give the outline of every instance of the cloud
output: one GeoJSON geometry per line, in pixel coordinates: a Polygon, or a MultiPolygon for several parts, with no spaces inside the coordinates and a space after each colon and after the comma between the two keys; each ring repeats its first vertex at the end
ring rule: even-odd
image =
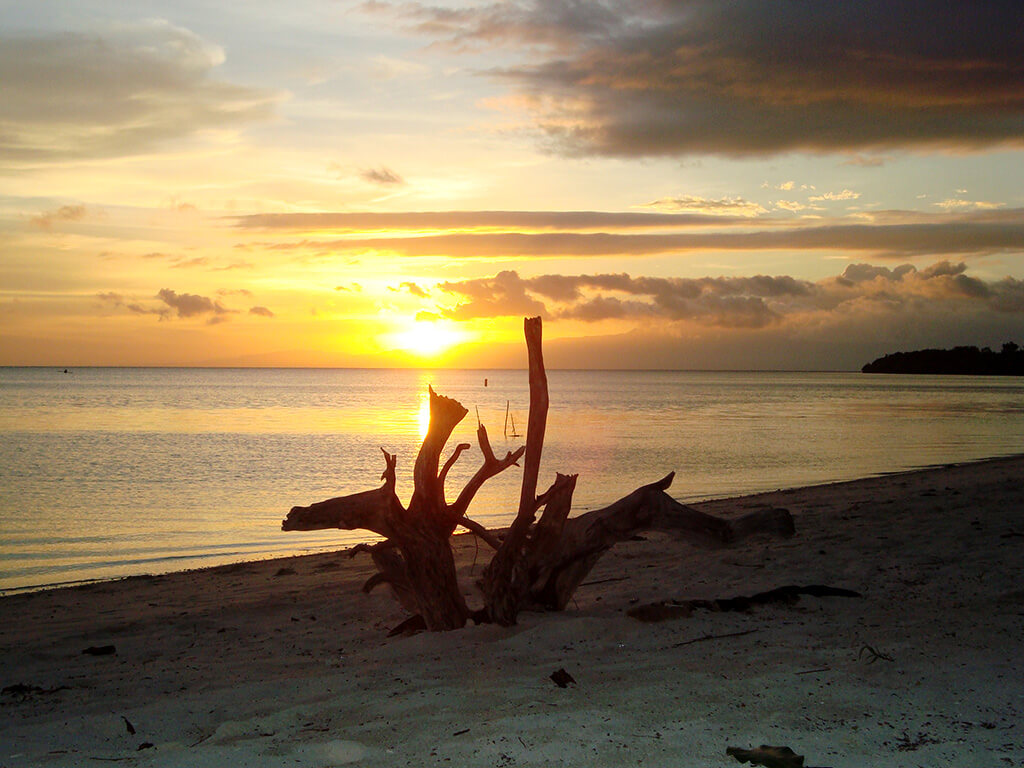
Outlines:
{"type": "Polygon", "coordinates": [[[820,207],[811,205],[791,200],[780,199],[773,202],[772,204],[776,209],[789,211],[792,212],[798,212],[808,210],[824,210],[820,207]]]}
{"type": "Polygon", "coordinates": [[[408,281],[401,283],[397,288],[393,287],[389,287],[388,290],[398,292],[403,290],[408,292],[411,295],[421,298],[426,298],[430,295],[427,291],[414,282],[408,281]]]}
{"type": "Polygon", "coordinates": [[[631,276],[627,274],[547,275],[525,278],[513,271],[502,272],[494,277],[442,283],[437,287],[454,298],[454,306],[438,308],[442,316],[456,320],[538,314],[556,320],[572,319],[590,323],[605,321],[627,321],[646,326],[659,322],[679,326],[751,330],[785,326],[794,332],[846,322],[851,317],[870,318],[881,326],[886,322],[908,322],[914,317],[1024,314],[1024,282],[1010,278],[988,282],[966,274],[966,264],[941,261],[921,270],[907,263],[893,268],[868,264],[851,264],[841,274],[818,281],[801,280],[790,276],[773,276],[678,278],[631,276]]]}
{"type": "Polygon", "coordinates": [[[503,271],[494,277],[444,283],[437,286],[443,291],[460,295],[467,300],[455,307],[441,312],[443,316],[458,320],[466,320],[474,318],[524,315],[531,316],[545,313],[544,305],[539,301],[527,295],[525,283],[515,271],[503,271]]]}
{"type": "Polygon", "coordinates": [[[171,313],[167,307],[156,307],[146,306],[137,302],[129,302],[125,296],[116,292],[100,292],[95,296],[103,305],[118,308],[123,308],[134,314],[151,315],[157,315],[161,320],[168,319],[171,313]]]}
{"type": "Polygon", "coordinates": [[[413,2],[392,3],[369,0],[361,5],[364,10],[392,16],[396,13],[406,19],[417,32],[442,39],[456,49],[471,49],[486,45],[541,45],[560,48],[591,38],[601,38],[620,28],[621,22],[612,3],[584,3],[571,0],[549,0],[535,5],[516,2],[494,2],[467,8],[428,6],[413,2]]]}
{"type": "MultiPolygon", "coordinates": [[[[464,211],[363,214],[264,214],[234,218],[236,228],[268,232],[267,241],[251,244],[265,250],[304,252],[334,258],[389,253],[409,257],[435,257],[475,259],[677,255],[712,251],[744,253],[769,250],[830,252],[868,258],[905,259],[923,256],[941,258],[1024,252],[1024,208],[958,208],[942,212],[874,210],[828,219],[774,215],[712,215],[693,213],[558,211],[464,211]],[[314,240],[292,236],[307,229],[337,232],[337,237],[314,240]]],[[[779,211],[806,213],[821,210],[816,204],[780,199],[771,205],[779,211]]],[[[847,198],[855,192],[831,192],[832,199],[847,198]]],[[[730,197],[713,202],[729,205],[730,197]]],[[[701,197],[694,205],[708,202],[701,197]]]]}
{"type": "Polygon", "coordinates": [[[183,293],[179,294],[170,289],[164,288],[159,291],[156,297],[169,307],[180,318],[188,318],[206,315],[210,316],[208,322],[212,324],[228,320],[227,316],[236,312],[225,307],[218,301],[210,298],[194,294],[183,293]]]}
{"type": "Polygon", "coordinates": [[[249,314],[254,315],[270,318],[275,317],[275,313],[269,309],[265,307],[261,306],[255,306],[250,308],[249,314]]]}
{"type": "Polygon", "coordinates": [[[285,230],[290,229],[332,229],[338,232],[367,232],[371,231],[473,229],[516,231],[523,230],[630,230],[634,229],[703,226],[710,224],[725,226],[733,224],[746,226],[749,222],[749,215],[729,216],[684,213],[644,212],[546,211],[437,211],[439,212],[310,213],[256,214],[232,217],[235,227],[247,229],[285,230]]]}
{"type": "Polygon", "coordinates": [[[875,154],[869,155],[855,153],[842,162],[842,165],[870,168],[883,166],[891,159],[887,156],[875,154]]]}
{"type": "Polygon", "coordinates": [[[376,184],[387,186],[400,186],[405,184],[405,180],[397,173],[385,167],[366,169],[360,172],[359,176],[365,181],[376,184]]]}
{"type": "Polygon", "coordinates": [[[1011,277],[1007,277],[993,285],[991,305],[1000,312],[1017,314],[1024,313],[1024,281],[1018,280],[1011,277]]]}
{"type": "Polygon", "coordinates": [[[1024,251],[1024,218],[1018,216],[1016,220],[932,220],[887,224],[810,224],[745,232],[732,231],[664,233],[541,232],[464,233],[398,237],[354,237],[329,241],[308,241],[265,244],[263,248],[285,250],[319,250],[325,253],[384,252],[410,257],[489,258],[523,258],[676,255],[713,250],[717,251],[804,250],[865,253],[881,258],[907,258],[917,256],[974,255],[1024,251]]]}
{"type": "Polygon", "coordinates": [[[523,62],[485,72],[516,90],[552,149],[569,155],[666,156],[700,153],[745,156],[797,151],[874,154],[897,148],[977,150],[1007,144],[1019,146],[1024,138],[1024,32],[1015,0],[979,4],[929,3],[924,0],[870,0],[851,7],[842,3],[775,3],[764,0],[693,0],[683,3],[622,0],[598,3],[508,1],[452,10],[418,3],[370,4],[405,19],[411,27],[457,50],[485,50],[501,44],[521,53],[523,62]]]}
{"type": "Polygon", "coordinates": [[[939,202],[933,203],[934,206],[939,207],[946,211],[965,210],[993,210],[1003,207],[1004,203],[983,201],[972,201],[961,199],[947,199],[939,202]]]}
{"type": "Polygon", "coordinates": [[[685,195],[671,198],[662,198],[646,204],[645,207],[667,212],[680,212],[713,215],[727,215],[756,216],[767,213],[767,209],[759,204],[736,197],[727,197],[716,199],[709,199],[696,196],[685,195]]]}
{"type": "MultiPolygon", "coordinates": [[[[205,268],[211,272],[223,272],[244,269],[251,269],[255,266],[251,262],[237,261],[219,266],[214,266],[215,262],[206,256],[186,257],[180,255],[161,252],[151,252],[142,254],[141,258],[147,260],[165,260],[169,262],[169,269],[182,269],[205,268]]],[[[226,291],[217,291],[221,295],[227,295],[226,291]]]]}
{"type": "Polygon", "coordinates": [[[452,319],[505,316],[534,313],[562,319],[570,318],[593,322],[608,319],[634,318],[660,318],[672,320],[689,320],[730,327],[760,327],[773,321],[775,314],[766,303],[765,298],[801,296],[810,292],[807,284],[789,277],[713,278],[694,279],[641,277],[633,278],[626,274],[582,275],[578,276],[546,275],[524,279],[513,271],[505,271],[494,278],[442,283],[438,286],[442,291],[464,299],[453,307],[440,309],[441,314],[452,319]],[[541,299],[553,300],[546,304],[541,299]]]}
{"type": "Polygon", "coordinates": [[[225,57],[223,50],[188,30],[160,20],[119,24],[100,34],[59,34],[27,36],[0,33],[0,80],[4,85],[4,107],[0,115],[0,164],[56,163],[68,160],[118,157],[151,152],[168,141],[193,135],[205,129],[235,126],[268,117],[278,96],[266,90],[219,81],[212,76],[225,57]]]}
{"type": "Polygon", "coordinates": [[[172,269],[185,269],[208,266],[209,262],[209,258],[205,257],[194,257],[189,259],[179,258],[171,266],[172,269]]]}
{"type": "Polygon", "coordinates": [[[908,264],[901,265],[893,269],[886,267],[867,264],[850,264],[838,279],[854,284],[879,279],[887,280],[891,282],[901,280],[903,276],[914,271],[913,266],[908,264]]]}
{"type": "Polygon", "coordinates": [[[148,307],[137,302],[123,304],[127,309],[134,314],[153,315],[158,315],[162,321],[172,316],[170,310],[163,308],[158,308],[148,307]]]}
{"type": "Polygon", "coordinates": [[[79,205],[65,205],[53,210],[44,212],[30,219],[31,223],[35,226],[45,230],[50,230],[55,223],[62,221],[79,221],[86,217],[87,211],[86,206],[78,204],[79,205]]]}
{"type": "Polygon", "coordinates": [[[861,196],[860,193],[852,191],[848,189],[844,189],[839,193],[831,192],[827,192],[820,195],[812,196],[808,197],[808,201],[812,202],[825,201],[841,201],[857,199],[861,196]]]}

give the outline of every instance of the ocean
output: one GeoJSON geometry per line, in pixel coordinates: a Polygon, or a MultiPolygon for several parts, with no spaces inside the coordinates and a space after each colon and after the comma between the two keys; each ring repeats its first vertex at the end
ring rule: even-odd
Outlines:
{"type": "MultiPolygon", "coordinates": [[[[448,444],[471,443],[448,476],[448,496],[452,499],[480,463],[475,434],[478,418],[485,424],[497,455],[522,445],[525,437],[506,436],[506,416],[525,434],[529,399],[526,371],[504,370],[145,369],[119,368],[0,368],[0,590],[9,591],[341,548],[374,537],[360,531],[281,532],[280,522],[290,507],[379,486],[384,450],[398,454],[398,493],[405,502],[411,493],[411,469],[427,422],[427,386],[462,403],[470,412],[448,444]]],[[[540,485],[544,489],[557,472],[580,474],[573,509],[580,512],[608,504],[639,486],[677,472],[670,494],[685,502],[842,480],[1021,452],[1024,433],[1024,379],[1004,378],[760,372],[548,371],[550,406],[540,485]]],[[[483,486],[469,516],[490,527],[507,523],[517,503],[520,469],[512,468],[483,486]]]]}

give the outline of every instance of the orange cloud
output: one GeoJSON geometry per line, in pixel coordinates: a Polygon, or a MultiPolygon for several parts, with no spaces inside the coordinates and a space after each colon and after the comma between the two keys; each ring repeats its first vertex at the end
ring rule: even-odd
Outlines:
{"type": "Polygon", "coordinates": [[[825,315],[841,316],[881,302],[897,313],[916,311],[924,300],[931,304],[931,311],[943,307],[949,312],[969,307],[986,313],[1016,313],[1024,311],[1024,292],[1019,281],[1009,278],[989,283],[966,274],[966,264],[942,261],[920,270],[908,264],[891,269],[867,264],[851,264],[841,275],[815,282],[784,276],[678,278],[632,277],[628,274],[552,275],[524,278],[514,271],[503,271],[494,277],[442,283],[437,287],[455,299],[454,306],[439,308],[440,314],[455,320],[537,314],[556,319],[574,319],[591,323],[606,320],[650,320],[683,321],[724,328],[754,328],[791,323],[813,314],[821,321],[825,315]]]}
{"type": "MultiPolygon", "coordinates": [[[[903,211],[879,211],[822,223],[775,216],[719,216],[700,214],[566,212],[459,212],[371,214],[264,214],[236,219],[239,228],[278,231],[335,229],[341,236],[336,239],[281,240],[259,244],[263,249],[300,250],[326,255],[349,252],[386,252],[411,257],[443,256],[452,258],[634,256],[689,253],[697,251],[810,250],[862,253],[882,258],[903,259],[918,256],[957,256],[1024,251],[1024,209],[1017,209],[959,211],[937,214],[903,211]],[[377,235],[378,230],[427,232],[400,236],[377,235]]],[[[847,199],[845,190],[829,199],[847,199]]]]}
{"type": "Polygon", "coordinates": [[[50,230],[55,223],[62,221],[79,221],[86,217],[87,211],[85,205],[65,205],[51,211],[44,212],[34,217],[30,220],[33,225],[45,230],[50,230]]]}

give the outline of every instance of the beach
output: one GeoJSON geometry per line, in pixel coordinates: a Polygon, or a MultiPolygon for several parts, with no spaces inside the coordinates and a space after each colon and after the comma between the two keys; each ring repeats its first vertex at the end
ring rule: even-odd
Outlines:
{"type": "MultiPolygon", "coordinates": [[[[566,612],[522,614],[516,627],[469,626],[459,631],[388,638],[387,631],[407,617],[384,587],[364,595],[360,586],[375,571],[368,556],[324,553],[0,597],[0,767],[93,765],[111,761],[133,766],[429,766],[574,765],[729,766],[728,747],[789,746],[811,766],[1024,766],[1024,457],[1012,457],[702,503],[701,510],[731,518],[767,505],[791,510],[797,530],[794,538],[755,537],[725,548],[701,549],[655,530],[615,547],[600,560],[566,612]],[[656,601],[747,596],[785,585],[824,585],[858,592],[862,597],[812,596],[735,611],[694,610],[688,618],[641,622],[626,612],[656,601]],[[575,680],[560,688],[550,676],[559,669],[575,680]]],[[[485,544],[466,534],[453,540],[467,592],[491,555],[485,544]]]]}

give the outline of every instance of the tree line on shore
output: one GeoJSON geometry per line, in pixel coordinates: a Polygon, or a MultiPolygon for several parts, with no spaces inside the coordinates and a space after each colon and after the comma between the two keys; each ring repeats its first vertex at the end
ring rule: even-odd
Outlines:
{"type": "Polygon", "coordinates": [[[898,352],[886,355],[862,367],[863,373],[942,374],[965,375],[1024,375],[1024,351],[1014,341],[1003,343],[1001,351],[997,352],[988,347],[958,346],[951,349],[927,349],[908,352],[898,352]]]}

